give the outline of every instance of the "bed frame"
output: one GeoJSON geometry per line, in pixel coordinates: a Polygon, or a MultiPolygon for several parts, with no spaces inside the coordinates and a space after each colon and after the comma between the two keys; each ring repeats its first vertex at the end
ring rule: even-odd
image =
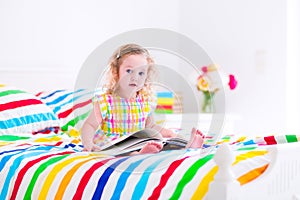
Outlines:
{"type": "Polygon", "coordinates": [[[228,144],[222,144],[215,154],[214,159],[219,168],[218,173],[214,176],[214,181],[210,184],[210,188],[205,198],[207,200],[223,199],[228,200],[236,200],[240,199],[245,200],[261,199],[276,200],[300,200],[300,154],[299,156],[300,148],[300,142],[292,143],[272,145],[268,147],[268,150],[271,154],[271,161],[269,166],[263,174],[256,179],[242,186],[239,183],[234,177],[233,173],[231,170],[231,165],[235,159],[232,150],[228,144]]]}

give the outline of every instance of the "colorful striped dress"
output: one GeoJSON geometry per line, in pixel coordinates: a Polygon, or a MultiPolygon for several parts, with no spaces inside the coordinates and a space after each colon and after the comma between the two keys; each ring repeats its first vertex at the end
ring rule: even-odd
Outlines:
{"type": "Polygon", "coordinates": [[[99,126],[94,137],[94,143],[100,146],[105,145],[123,136],[136,132],[145,128],[147,118],[152,112],[155,107],[153,99],[149,98],[139,95],[133,99],[126,99],[118,96],[114,96],[110,94],[99,94],[94,99],[94,103],[98,103],[99,105],[102,117],[102,122],[99,126]]]}

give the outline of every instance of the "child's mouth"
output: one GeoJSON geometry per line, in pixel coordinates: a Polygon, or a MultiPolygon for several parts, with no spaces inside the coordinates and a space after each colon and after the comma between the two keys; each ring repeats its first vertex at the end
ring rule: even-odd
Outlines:
{"type": "Polygon", "coordinates": [[[128,85],[131,87],[136,87],[138,85],[133,83],[128,85]]]}

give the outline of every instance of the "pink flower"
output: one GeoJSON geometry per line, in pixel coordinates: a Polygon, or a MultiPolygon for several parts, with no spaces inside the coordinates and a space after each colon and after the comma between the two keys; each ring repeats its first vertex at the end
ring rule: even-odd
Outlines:
{"type": "Polygon", "coordinates": [[[237,85],[237,81],[234,76],[235,75],[230,74],[229,76],[229,80],[228,84],[231,90],[234,90],[235,89],[237,85]]]}
{"type": "Polygon", "coordinates": [[[201,69],[203,73],[207,73],[208,71],[208,67],[207,66],[203,66],[201,69]]]}

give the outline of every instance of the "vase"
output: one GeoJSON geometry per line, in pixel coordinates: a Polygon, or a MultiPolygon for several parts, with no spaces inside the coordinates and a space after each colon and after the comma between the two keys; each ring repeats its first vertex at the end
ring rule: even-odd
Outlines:
{"type": "Polygon", "coordinates": [[[203,113],[213,113],[214,111],[214,101],[213,103],[214,92],[204,91],[203,92],[203,100],[201,109],[203,113]]]}

